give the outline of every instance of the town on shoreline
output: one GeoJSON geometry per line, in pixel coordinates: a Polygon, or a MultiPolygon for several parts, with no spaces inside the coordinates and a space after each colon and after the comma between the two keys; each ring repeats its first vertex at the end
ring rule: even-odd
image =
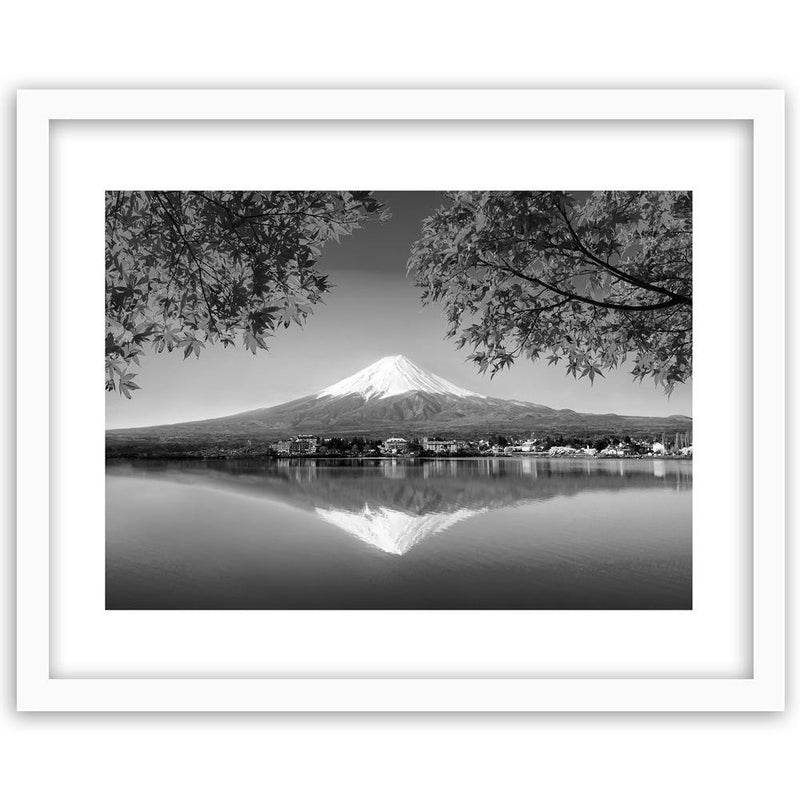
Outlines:
{"type": "Polygon", "coordinates": [[[537,436],[534,431],[529,437],[493,435],[475,439],[461,439],[426,436],[411,438],[393,436],[383,439],[360,436],[343,437],[302,434],[270,442],[254,442],[250,439],[225,445],[206,443],[198,443],[168,446],[144,443],[132,450],[107,448],[107,457],[201,459],[270,458],[353,458],[357,459],[398,458],[544,457],[551,458],[670,458],[691,459],[693,452],[691,433],[681,432],[644,437],[618,436],[587,436],[542,434],[537,436]]]}

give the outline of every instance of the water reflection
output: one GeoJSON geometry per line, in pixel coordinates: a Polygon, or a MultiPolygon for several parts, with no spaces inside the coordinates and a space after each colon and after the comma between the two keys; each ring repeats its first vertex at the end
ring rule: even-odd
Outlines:
{"type": "Polygon", "coordinates": [[[522,458],[510,459],[332,461],[110,461],[107,466],[106,505],[106,609],[688,609],[692,607],[691,462],[522,458]]]}
{"type": "Polygon", "coordinates": [[[364,461],[341,460],[133,461],[112,461],[108,466],[109,477],[139,477],[192,485],[268,499],[308,512],[381,552],[402,557],[428,537],[450,529],[463,521],[494,509],[547,502],[556,498],[592,492],[667,491],[681,492],[692,489],[691,461],[516,458],[512,459],[445,459],[419,462],[403,459],[364,461]]]}

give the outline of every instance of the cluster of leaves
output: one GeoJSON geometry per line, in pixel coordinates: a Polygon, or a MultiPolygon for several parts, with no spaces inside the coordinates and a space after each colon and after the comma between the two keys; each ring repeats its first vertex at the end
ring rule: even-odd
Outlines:
{"type": "Polygon", "coordinates": [[[180,348],[185,357],[198,356],[205,347],[221,342],[226,348],[240,341],[251,353],[268,349],[267,340],[281,327],[303,323],[330,287],[327,277],[318,271],[317,262],[326,241],[350,234],[367,220],[388,214],[370,192],[332,192],[108,191],[105,198],[106,270],[106,390],[118,391],[128,398],[138,387],[132,369],[148,346],[158,353],[180,348]]]}
{"type": "Polygon", "coordinates": [[[567,374],[591,380],[631,358],[633,376],[640,381],[649,376],[668,394],[692,374],[692,197],[690,192],[644,191],[636,192],[448,192],[446,203],[423,222],[422,237],[413,245],[408,267],[424,303],[442,302],[448,319],[447,335],[456,339],[459,348],[471,346],[470,359],[492,376],[521,357],[546,358],[550,364],[565,363],[567,374]]]}

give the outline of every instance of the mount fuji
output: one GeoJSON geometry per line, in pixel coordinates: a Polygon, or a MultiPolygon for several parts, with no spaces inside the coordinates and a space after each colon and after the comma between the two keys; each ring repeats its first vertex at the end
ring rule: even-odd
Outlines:
{"type": "Polygon", "coordinates": [[[355,374],[323,390],[316,395],[318,399],[325,397],[342,397],[350,395],[359,395],[366,400],[379,399],[415,392],[452,396],[461,398],[468,397],[483,398],[479,394],[463,389],[432,373],[423,370],[403,355],[396,355],[382,358],[355,374]]]}
{"type": "Polygon", "coordinates": [[[264,442],[295,434],[384,436],[401,435],[475,436],[493,433],[530,436],[531,431],[561,434],[640,434],[687,431],[692,427],[691,417],[675,415],[667,417],[636,417],[611,414],[586,414],[567,409],[555,409],[531,402],[487,397],[461,387],[416,365],[402,354],[382,358],[358,372],[313,394],[285,403],[220,418],[153,427],[106,431],[108,455],[127,454],[158,445],[171,452],[202,446],[232,445],[245,442],[264,442]]]}

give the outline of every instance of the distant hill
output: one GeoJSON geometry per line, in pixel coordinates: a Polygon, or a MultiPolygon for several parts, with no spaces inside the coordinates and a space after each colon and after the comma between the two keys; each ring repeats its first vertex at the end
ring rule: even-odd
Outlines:
{"type": "Polygon", "coordinates": [[[107,455],[163,454],[194,450],[200,448],[262,443],[301,433],[379,438],[395,435],[409,437],[427,435],[474,437],[497,433],[508,435],[554,434],[571,435],[634,435],[673,434],[692,430],[692,419],[686,416],[644,417],[581,413],[568,409],[556,409],[530,402],[486,397],[459,387],[442,378],[420,368],[404,356],[391,356],[380,360],[351,376],[315,394],[279,405],[208,420],[150,427],[107,431],[107,455]]]}

